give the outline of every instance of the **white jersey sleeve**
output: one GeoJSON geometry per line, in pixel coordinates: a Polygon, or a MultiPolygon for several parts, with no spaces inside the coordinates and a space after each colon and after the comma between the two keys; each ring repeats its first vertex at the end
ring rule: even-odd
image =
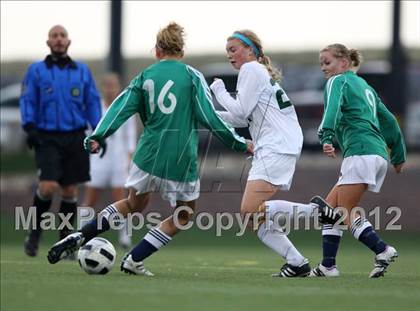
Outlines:
{"type": "Polygon", "coordinates": [[[220,118],[231,126],[237,128],[248,127],[248,123],[246,121],[235,116],[231,113],[227,111],[216,111],[220,118]]]}
{"type": "Polygon", "coordinates": [[[265,86],[265,77],[261,77],[261,70],[256,70],[254,62],[243,64],[239,72],[237,87],[238,94],[236,99],[232,98],[226,90],[223,83],[212,83],[212,89],[218,101],[225,109],[236,117],[243,120],[247,120],[247,119],[254,109],[258,102],[259,98],[263,91],[265,86]]]}

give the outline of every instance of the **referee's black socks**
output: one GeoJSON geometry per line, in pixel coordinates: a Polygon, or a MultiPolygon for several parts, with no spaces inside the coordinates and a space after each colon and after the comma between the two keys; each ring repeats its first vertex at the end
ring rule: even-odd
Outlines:
{"type": "MultiPolygon", "coordinates": [[[[68,216],[70,213],[71,215],[69,218],[69,222],[74,229],[75,218],[76,220],[77,206],[77,199],[75,198],[62,198],[62,200],[60,206],[59,213],[63,214],[63,216],[68,216]]],[[[66,226],[64,228],[60,230],[60,232],[59,236],[60,240],[64,238],[74,230],[72,230],[66,226]]]]}
{"type": "Polygon", "coordinates": [[[45,198],[40,195],[38,191],[37,190],[34,196],[33,205],[36,209],[36,218],[35,216],[36,224],[36,229],[33,231],[41,233],[41,228],[40,224],[42,220],[42,216],[41,215],[49,210],[51,206],[52,200],[51,198],[45,198]]]}

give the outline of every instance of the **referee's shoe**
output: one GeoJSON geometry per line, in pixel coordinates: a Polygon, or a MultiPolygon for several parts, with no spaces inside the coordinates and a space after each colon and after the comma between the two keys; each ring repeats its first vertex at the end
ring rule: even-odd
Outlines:
{"type": "Polygon", "coordinates": [[[24,250],[27,256],[34,257],[38,254],[39,243],[42,231],[39,229],[35,230],[35,229],[29,231],[25,239],[24,246],[24,250]]]}

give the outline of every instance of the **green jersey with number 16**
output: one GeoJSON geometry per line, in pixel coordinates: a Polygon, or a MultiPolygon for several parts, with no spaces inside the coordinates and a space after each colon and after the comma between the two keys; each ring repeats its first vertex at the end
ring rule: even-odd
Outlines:
{"type": "Polygon", "coordinates": [[[399,164],[406,161],[406,152],[405,145],[401,131],[395,118],[387,109],[378,96],[372,87],[368,85],[366,81],[351,71],[348,71],[332,77],[328,79],[324,92],[324,113],[322,121],[319,127],[319,136],[322,144],[331,144],[334,137],[335,137],[345,157],[356,155],[378,155],[388,160],[388,154],[387,147],[391,148],[391,162],[394,164],[399,164]]]}
{"type": "Polygon", "coordinates": [[[197,180],[198,128],[199,123],[211,131],[227,146],[238,151],[246,151],[246,145],[245,140],[235,134],[234,130],[221,120],[214,110],[210,90],[201,73],[195,69],[179,61],[173,60],[161,60],[146,69],[135,77],[127,88],[116,98],[107,112],[103,117],[90,138],[98,141],[102,141],[113,133],[133,114],[138,113],[144,125],[144,131],[137,146],[133,161],[140,169],[155,176],[166,179],[185,182],[197,180]]]}

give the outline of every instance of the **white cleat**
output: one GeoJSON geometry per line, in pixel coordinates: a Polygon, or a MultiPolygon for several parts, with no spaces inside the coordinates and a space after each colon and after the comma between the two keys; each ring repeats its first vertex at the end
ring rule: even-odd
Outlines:
{"type": "Polygon", "coordinates": [[[312,269],[309,275],[309,277],[337,277],[341,274],[340,273],[336,266],[328,267],[323,266],[322,264],[318,264],[315,268],[312,269]]]}
{"type": "Polygon", "coordinates": [[[128,254],[123,258],[120,269],[126,273],[130,274],[141,275],[151,277],[155,275],[152,273],[144,267],[144,265],[142,261],[138,262],[134,261],[131,254],[128,254]]]}
{"type": "Polygon", "coordinates": [[[375,259],[374,268],[369,275],[369,278],[377,278],[383,276],[391,262],[393,262],[396,260],[394,259],[398,257],[398,254],[395,248],[391,246],[387,246],[384,252],[381,253],[375,256],[375,259]]]}

